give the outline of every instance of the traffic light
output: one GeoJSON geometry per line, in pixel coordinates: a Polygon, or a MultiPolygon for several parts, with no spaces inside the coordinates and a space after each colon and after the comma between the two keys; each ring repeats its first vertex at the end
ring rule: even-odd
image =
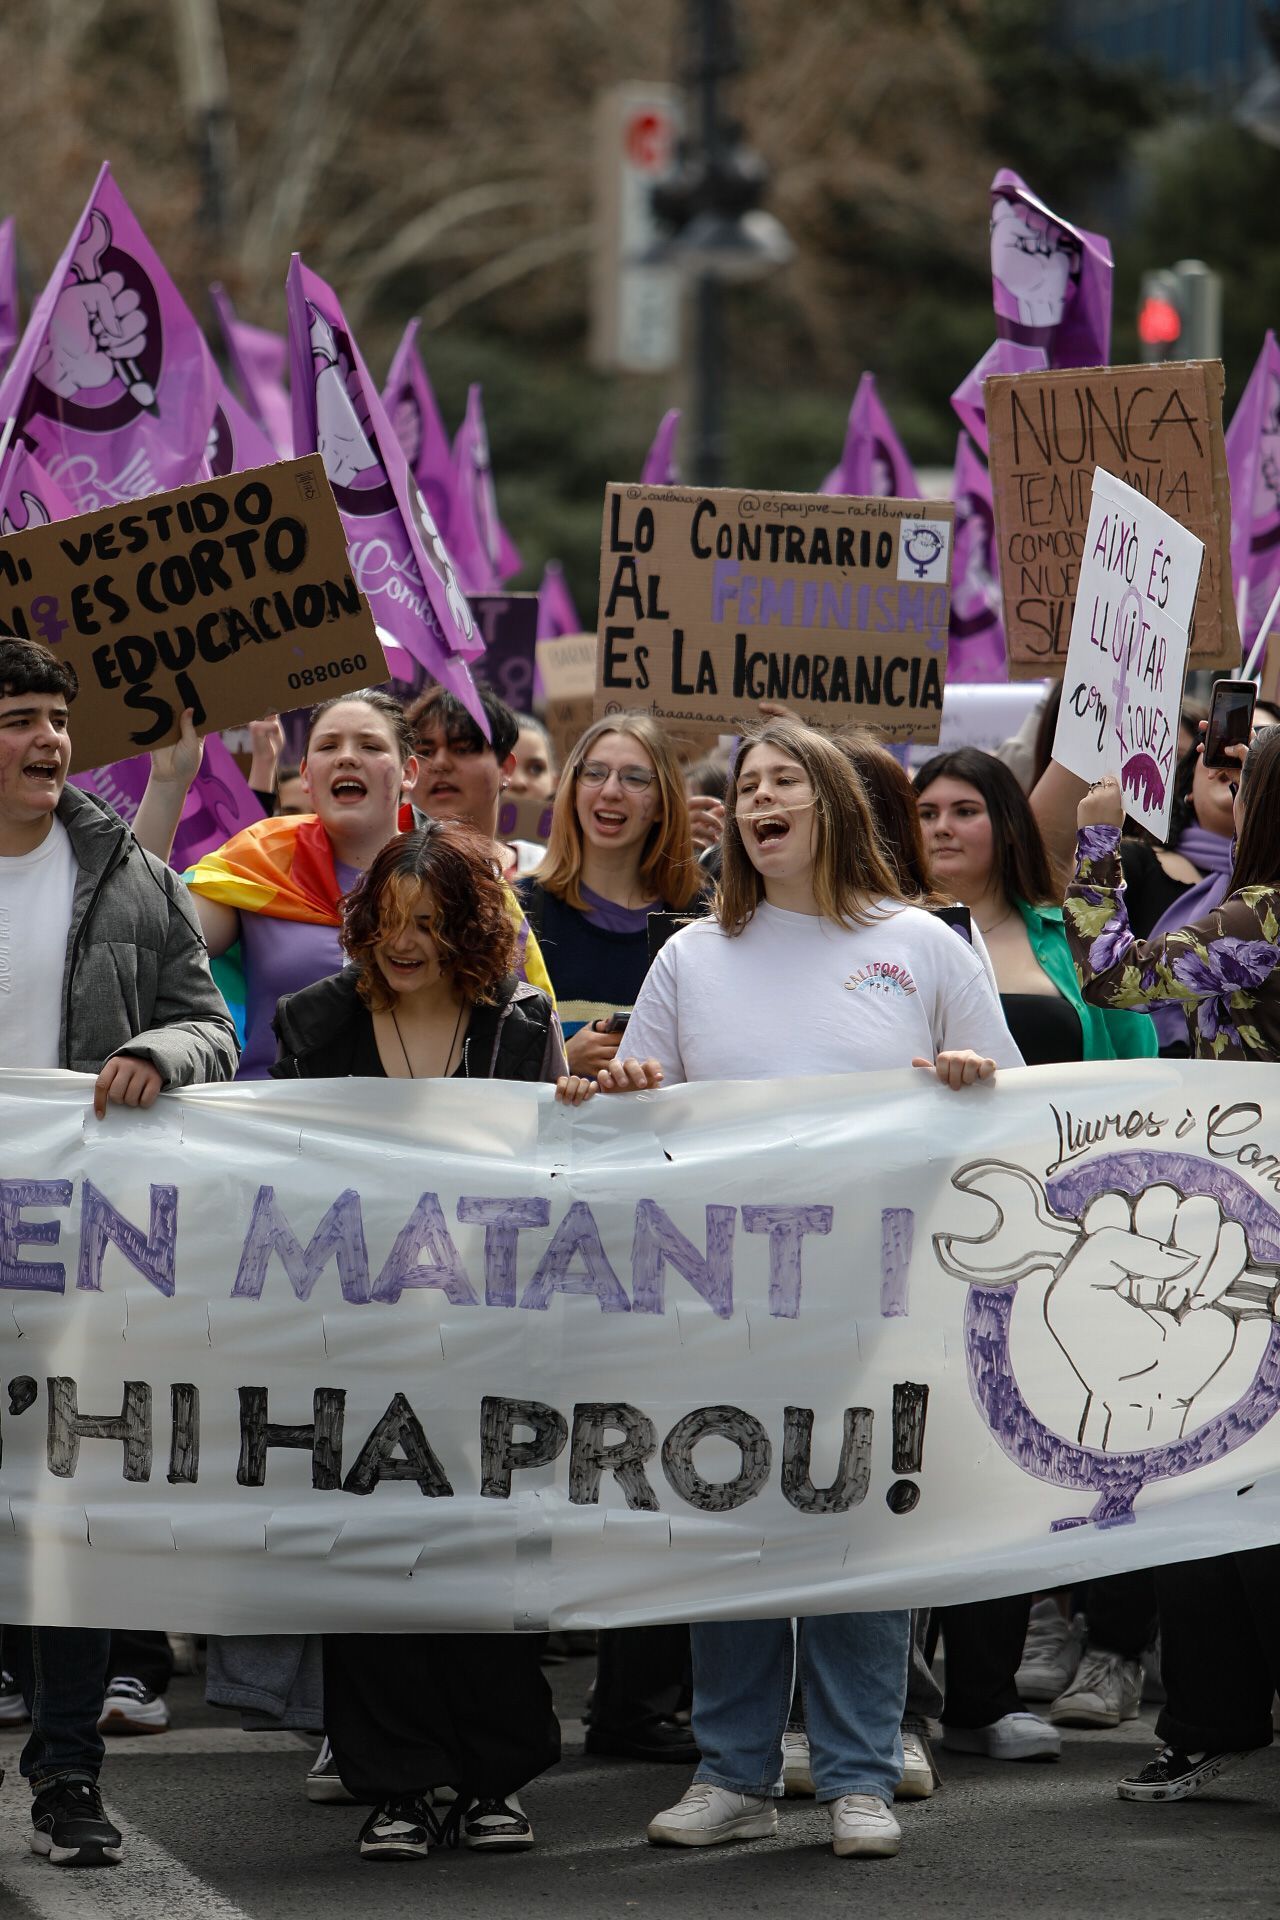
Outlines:
{"type": "Polygon", "coordinates": [[[1183,260],[1170,269],[1149,270],[1142,275],[1137,325],[1143,362],[1219,357],[1220,352],[1221,278],[1201,261],[1183,260]]]}

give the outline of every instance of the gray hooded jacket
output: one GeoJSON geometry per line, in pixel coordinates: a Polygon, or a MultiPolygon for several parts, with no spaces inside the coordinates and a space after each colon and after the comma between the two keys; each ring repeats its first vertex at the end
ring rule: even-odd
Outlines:
{"type": "Polygon", "coordinates": [[[206,947],[184,884],[174,872],[141,848],[128,826],[103,801],[74,787],[65,787],[56,812],[68,832],[78,869],[63,977],[59,1045],[60,1065],[96,1075],[106,1060],[122,1051],[150,1062],[162,1074],[165,1088],[232,1079],[239,1056],[234,1024],[211,976],[206,947]]]}

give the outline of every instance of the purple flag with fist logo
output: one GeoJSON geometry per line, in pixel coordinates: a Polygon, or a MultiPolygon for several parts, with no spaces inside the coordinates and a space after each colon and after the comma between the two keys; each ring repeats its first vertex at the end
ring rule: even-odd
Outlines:
{"type": "MultiPolygon", "coordinates": [[[[180,872],[264,815],[237,763],[216,731],[205,736],[201,769],[188,794],[174,842],[171,864],[180,872]]],[[[71,784],[99,797],[131,824],[136,816],[150,773],[150,756],[143,755],[71,776],[71,784]]]]}
{"type": "Polygon", "coordinates": [[[188,483],[203,473],[222,381],[199,328],[104,164],[70,240],[34,311],[0,389],[0,417],[19,433],[77,511],[88,512],[188,483]]]}
{"type": "Polygon", "coordinates": [[[343,521],[353,578],[369,600],[377,626],[467,706],[487,736],[487,724],[467,666],[484,648],[455,566],[410,469],[335,293],[294,254],[287,282],[295,453],[318,451],[343,521]]]}
{"type": "Polygon", "coordinates": [[[1110,355],[1113,260],[1109,241],[1103,236],[1075,226],[1053,213],[1012,169],[1000,169],[991,185],[991,248],[993,299],[998,334],[1021,345],[1044,347],[1050,368],[1107,365],[1110,355]]]}
{"type": "Polygon", "coordinates": [[[965,432],[958,436],[952,494],[955,505],[955,522],[947,677],[951,683],[1004,681],[1008,678],[991,482],[987,467],[965,432]]]}
{"type": "Polygon", "coordinates": [[[548,559],[538,594],[539,604],[537,634],[539,640],[581,633],[583,628],[560,562],[548,559]]]}
{"type": "Polygon", "coordinates": [[[1256,641],[1280,579],[1280,352],[1274,331],[1269,329],[1249,380],[1225,435],[1231,498],[1231,561],[1237,605],[1243,604],[1241,635],[1246,654],[1256,641]]]}
{"type": "Polygon", "coordinates": [[[641,484],[663,486],[679,484],[680,478],[674,451],[681,420],[681,409],[671,409],[664,414],[645,460],[641,476],[641,484]]]}
{"type": "Polygon", "coordinates": [[[453,487],[453,452],[417,342],[420,322],[416,317],[408,322],[392,361],[382,396],[383,404],[415,480],[442,535],[449,538],[453,487]]]}
{"type": "Polygon", "coordinates": [[[469,387],[466,413],[453,444],[453,494],[449,535],[451,548],[469,594],[494,591],[521,568],[521,557],[498,517],[481,389],[476,383],[469,387]]]}
{"type": "Polygon", "coordinates": [[[219,283],[210,286],[210,296],[219,320],[231,368],[248,411],[275,449],[275,459],[292,457],[292,424],[290,403],[285,382],[288,360],[288,343],[282,335],[242,320],[236,313],[229,295],[219,283]]]}

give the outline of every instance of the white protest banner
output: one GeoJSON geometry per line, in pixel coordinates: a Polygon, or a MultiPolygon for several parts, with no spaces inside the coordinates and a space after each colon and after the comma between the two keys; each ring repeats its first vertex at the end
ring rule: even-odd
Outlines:
{"type": "Polygon", "coordinates": [[[1132,488],[1099,468],[1094,472],[1091,505],[1072,620],[1053,755],[1060,764],[1088,781],[1113,773],[1121,782],[1128,814],[1163,840],[1168,834],[1182,697],[1192,623],[1205,548],[1202,541],[1132,488]]]}
{"type": "Polygon", "coordinates": [[[204,1088],[93,1121],[88,1078],[31,1072],[0,1075],[0,1361],[2,1365],[0,1619],[227,1632],[614,1625],[941,1603],[1034,1590],[1280,1539],[1280,1125],[1262,1076],[1221,1065],[1149,1061],[1020,1071],[958,1096],[909,1073],[688,1086],[565,1112],[545,1090],[494,1082],[316,1082],[204,1088]]]}

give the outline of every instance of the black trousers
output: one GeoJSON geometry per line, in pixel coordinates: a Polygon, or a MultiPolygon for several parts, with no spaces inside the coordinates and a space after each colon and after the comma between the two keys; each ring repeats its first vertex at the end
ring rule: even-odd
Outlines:
{"type": "Polygon", "coordinates": [[[1272,1743],[1272,1700],[1280,1681],[1280,1645],[1276,1638],[1280,1615],[1280,1546],[1159,1568],[1156,1578],[1162,1641],[1162,1674],[1168,1699],[1156,1723],[1160,1739],[1182,1751],[1243,1751],[1272,1743]]]}
{"type": "Polygon", "coordinates": [[[592,1698],[591,1724],[594,1729],[625,1732],[658,1718],[670,1718],[685,1702],[692,1682],[689,1628],[685,1625],[604,1630],[598,1638],[596,1687],[592,1698]]]}
{"type": "Polygon", "coordinates": [[[159,1631],[112,1630],[108,1675],[110,1679],[127,1676],[137,1679],[159,1696],[165,1693],[173,1676],[174,1662],[166,1634],[159,1631]]]}
{"type": "Polygon", "coordinates": [[[325,1727],[343,1783],[358,1801],[372,1805],[446,1784],[484,1798],[507,1796],[560,1760],[560,1733],[550,1689],[541,1668],[542,1634],[324,1635],[323,1640],[325,1727]]]}
{"type": "Polygon", "coordinates": [[[987,1726],[1009,1713],[1024,1710],[1015,1685],[1029,1619],[1031,1597],[1025,1594],[949,1607],[933,1616],[940,1623],[945,1649],[945,1700],[942,1715],[943,1723],[966,1729],[987,1726]]]}

